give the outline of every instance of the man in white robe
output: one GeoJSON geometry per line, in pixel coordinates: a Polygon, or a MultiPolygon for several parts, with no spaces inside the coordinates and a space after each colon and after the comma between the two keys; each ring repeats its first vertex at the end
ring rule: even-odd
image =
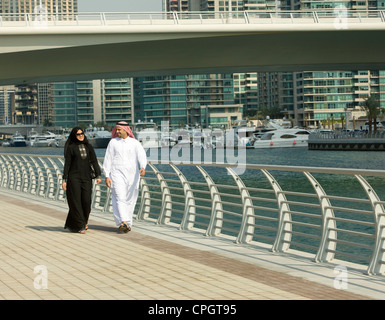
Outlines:
{"type": "Polygon", "coordinates": [[[112,138],[109,143],[106,150],[103,166],[106,179],[106,183],[107,187],[111,188],[112,204],[114,219],[116,224],[121,232],[126,232],[131,231],[133,214],[138,196],[140,177],[145,175],[145,170],[147,163],[146,153],[139,141],[135,139],[127,123],[122,121],[114,127],[112,133],[112,138]]]}

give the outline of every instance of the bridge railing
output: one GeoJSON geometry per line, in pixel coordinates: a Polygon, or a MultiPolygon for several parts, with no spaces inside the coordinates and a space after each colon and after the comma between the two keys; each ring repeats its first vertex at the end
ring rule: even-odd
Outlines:
{"type": "MultiPolygon", "coordinates": [[[[144,220],[184,230],[198,232],[205,236],[224,238],[240,244],[267,248],[278,253],[304,251],[313,255],[315,262],[330,262],[334,259],[353,262],[363,265],[368,274],[385,274],[385,213],[384,209],[385,185],[385,171],[329,168],[258,165],[246,165],[243,174],[238,174],[235,166],[220,164],[183,164],[150,162],[145,177],[141,179],[140,194],[134,216],[138,220],[144,220]]],[[[11,154],[1,153],[0,158],[0,189],[8,189],[21,194],[30,194],[55,201],[66,201],[65,193],[61,188],[63,161],[61,157],[11,154]]],[[[104,214],[112,214],[110,190],[102,183],[93,187],[92,204],[93,212],[104,214]]]]}
{"type": "Polygon", "coordinates": [[[86,13],[78,13],[74,14],[62,13],[52,14],[41,9],[33,13],[14,13],[0,14],[0,27],[25,27],[48,26],[103,26],[126,25],[139,25],[196,24],[270,24],[274,23],[303,24],[338,23],[336,24],[353,23],[370,23],[385,22],[385,11],[381,10],[350,10],[338,8],[333,10],[313,11],[250,11],[228,12],[206,12],[202,11],[196,12],[132,12],[122,13],[118,12],[86,13]]]}

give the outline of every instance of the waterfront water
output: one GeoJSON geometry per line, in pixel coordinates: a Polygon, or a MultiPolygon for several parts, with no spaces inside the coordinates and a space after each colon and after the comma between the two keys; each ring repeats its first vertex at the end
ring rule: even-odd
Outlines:
{"type": "MultiPolygon", "coordinates": [[[[341,151],[309,150],[302,147],[298,148],[283,148],[261,149],[246,149],[246,164],[269,164],[276,165],[299,166],[330,167],[339,168],[369,169],[380,170],[385,169],[385,152],[379,151],[341,151]]],[[[63,156],[63,148],[47,148],[25,147],[11,148],[13,147],[0,147],[0,153],[11,153],[26,154],[63,156]]],[[[95,149],[97,157],[103,158],[105,153],[105,149],[95,149]]],[[[207,151],[202,151],[202,158],[204,160],[203,153],[207,151]]],[[[215,150],[213,154],[215,159],[215,150]]]]}

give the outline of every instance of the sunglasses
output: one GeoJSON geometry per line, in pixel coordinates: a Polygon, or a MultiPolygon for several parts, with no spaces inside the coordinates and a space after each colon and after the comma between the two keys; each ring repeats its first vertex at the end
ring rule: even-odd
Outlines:
{"type": "Polygon", "coordinates": [[[78,133],[75,135],[80,136],[84,135],[84,133],[78,133]]]}

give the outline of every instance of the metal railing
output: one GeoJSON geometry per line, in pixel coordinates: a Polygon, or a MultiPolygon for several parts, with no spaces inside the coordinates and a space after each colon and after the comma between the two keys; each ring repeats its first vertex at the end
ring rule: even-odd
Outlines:
{"type": "MultiPolygon", "coordinates": [[[[190,164],[158,163],[150,162],[146,171],[146,176],[141,179],[140,194],[134,216],[138,220],[144,220],[185,230],[191,230],[207,236],[225,238],[248,246],[268,247],[275,252],[293,252],[304,251],[314,255],[315,262],[329,262],[336,259],[358,263],[365,266],[368,274],[385,274],[385,252],[384,248],[385,232],[385,215],[383,198],[385,197],[385,171],[329,168],[257,165],[246,165],[245,173],[238,175],[235,166],[220,164],[190,164]]],[[[62,157],[12,154],[1,153],[0,158],[0,188],[12,190],[21,194],[26,193],[56,201],[65,201],[65,194],[61,187],[63,161],[62,157]]],[[[92,207],[94,212],[111,213],[111,199],[109,189],[103,184],[93,186],[92,207]]]]}
{"type": "Polygon", "coordinates": [[[55,14],[42,11],[38,13],[24,13],[0,14],[0,27],[31,27],[38,26],[42,24],[46,26],[105,26],[128,25],[163,25],[174,24],[178,25],[215,24],[269,24],[278,23],[297,24],[348,23],[370,23],[385,22],[385,11],[381,10],[348,10],[341,8],[337,8],[333,10],[317,11],[250,11],[228,12],[151,12],[147,13],[143,12],[129,12],[125,13],[115,12],[110,13],[106,12],[98,13],[55,14]]]}

